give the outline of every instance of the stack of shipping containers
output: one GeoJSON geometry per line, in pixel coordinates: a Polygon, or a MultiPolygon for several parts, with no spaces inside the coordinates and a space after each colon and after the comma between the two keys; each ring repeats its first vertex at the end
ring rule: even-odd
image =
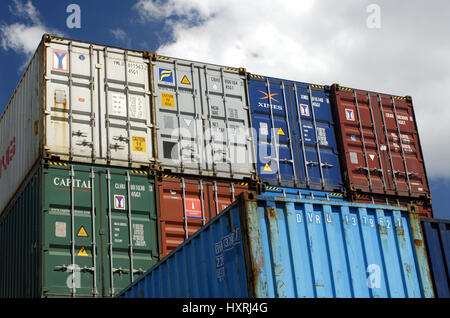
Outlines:
{"type": "Polygon", "coordinates": [[[245,69],[209,64],[45,35],[0,120],[1,141],[0,190],[0,297],[113,297],[126,287],[122,296],[149,296],[143,290],[143,277],[151,277],[152,286],[160,291],[150,296],[203,297],[247,296],[268,297],[431,297],[442,295],[432,289],[430,269],[437,269],[436,260],[429,269],[423,237],[418,216],[432,217],[430,194],[411,99],[341,87],[311,84],[247,73],[245,69]],[[211,273],[200,278],[176,276],[164,266],[175,262],[184,268],[197,268],[194,258],[211,273]],[[272,265],[279,262],[293,264],[284,271],[311,283],[302,287],[272,265]],[[242,266],[243,273],[260,268],[256,277],[232,276],[235,266],[242,266]],[[164,285],[153,277],[161,277],[176,285],[164,285]],[[369,283],[368,278],[374,271],[382,276],[369,283]],[[232,243],[217,254],[218,242],[228,244],[232,243]],[[291,286],[296,292],[277,288],[282,285],[291,286]],[[183,293],[190,288],[196,285],[195,294],[183,293]],[[211,292],[230,288],[233,292],[211,292]],[[160,271],[162,276],[152,275],[153,271],[160,271]]]}

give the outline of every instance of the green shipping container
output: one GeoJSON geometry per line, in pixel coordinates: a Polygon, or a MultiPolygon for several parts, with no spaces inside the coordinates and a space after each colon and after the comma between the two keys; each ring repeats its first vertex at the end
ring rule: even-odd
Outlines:
{"type": "Polygon", "coordinates": [[[155,195],[155,176],[150,172],[108,167],[49,162],[39,163],[15,198],[3,212],[0,217],[0,297],[112,297],[158,261],[157,222],[155,195]]]}

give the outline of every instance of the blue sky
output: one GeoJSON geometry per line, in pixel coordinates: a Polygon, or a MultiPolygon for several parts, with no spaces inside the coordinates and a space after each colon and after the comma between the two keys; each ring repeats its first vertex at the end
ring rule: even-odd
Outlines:
{"type": "Polygon", "coordinates": [[[4,109],[43,31],[71,38],[103,44],[156,52],[160,54],[244,68],[253,73],[321,84],[339,83],[343,85],[413,97],[432,195],[435,217],[450,218],[446,202],[450,185],[450,167],[448,163],[450,156],[450,107],[444,101],[450,98],[450,41],[442,41],[448,39],[450,3],[444,0],[436,1],[430,7],[426,2],[401,0],[393,2],[388,0],[359,1],[305,0],[301,1],[239,0],[165,0],[86,1],[82,0],[59,1],[41,0],[3,0],[0,5],[0,113],[4,109]],[[81,11],[81,29],[69,29],[66,23],[68,4],[79,4],[81,11]],[[9,36],[13,30],[17,36],[9,36]]]}

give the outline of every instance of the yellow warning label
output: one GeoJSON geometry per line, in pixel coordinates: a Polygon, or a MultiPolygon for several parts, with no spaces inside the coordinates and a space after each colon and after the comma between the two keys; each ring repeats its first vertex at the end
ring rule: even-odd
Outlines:
{"type": "Polygon", "coordinates": [[[278,135],[285,135],[285,134],[281,127],[280,127],[278,131],[278,135]]]}
{"type": "Polygon", "coordinates": [[[36,120],[34,122],[34,136],[37,136],[39,132],[39,122],[40,121],[36,120]]]}
{"type": "Polygon", "coordinates": [[[132,136],[132,150],[138,152],[146,152],[146,137],[132,136]]]}
{"type": "Polygon", "coordinates": [[[77,256],[89,256],[87,252],[86,251],[84,246],[83,245],[77,254],[77,256]]]}
{"type": "Polygon", "coordinates": [[[187,77],[186,75],[182,78],[181,83],[184,84],[190,85],[191,83],[187,77]]]}
{"type": "Polygon", "coordinates": [[[174,94],[165,93],[161,93],[161,105],[164,107],[175,107],[174,94]]]}
{"type": "Polygon", "coordinates": [[[88,235],[84,227],[85,226],[81,226],[81,227],[78,232],[77,235],[79,237],[88,237],[88,235]]]}
{"type": "Polygon", "coordinates": [[[265,168],[264,166],[264,171],[267,172],[272,172],[272,170],[269,165],[269,163],[266,163],[265,168]]]}

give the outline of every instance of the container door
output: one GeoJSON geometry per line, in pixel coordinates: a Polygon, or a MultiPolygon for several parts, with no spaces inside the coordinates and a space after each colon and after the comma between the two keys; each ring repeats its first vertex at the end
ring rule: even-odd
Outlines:
{"type": "Polygon", "coordinates": [[[91,162],[100,155],[100,142],[98,131],[99,124],[98,101],[98,89],[94,86],[98,81],[98,75],[96,67],[97,53],[92,47],[86,44],[77,45],[70,41],[52,43],[46,50],[46,104],[45,145],[49,154],[60,157],[63,161],[74,159],[84,162],[91,162]]]}
{"type": "Polygon", "coordinates": [[[253,172],[253,154],[250,136],[249,111],[247,104],[244,80],[243,76],[238,74],[234,69],[219,67],[215,67],[206,65],[200,70],[202,90],[206,93],[202,95],[203,115],[206,120],[204,125],[205,145],[205,158],[208,171],[213,172],[209,175],[225,178],[242,179],[250,176],[253,172]]]}
{"type": "Polygon", "coordinates": [[[211,208],[207,199],[207,184],[203,181],[199,179],[172,178],[168,176],[161,181],[158,181],[159,209],[161,257],[163,257],[169,253],[190,236],[203,226],[210,218],[210,210],[211,208]]]}
{"type": "Polygon", "coordinates": [[[45,177],[44,233],[43,282],[43,296],[91,297],[109,297],[122,289],[155,263],[158,258],[156,235],[156,222],[153,181],[140,175],[136,177],[127,170],[116,170],[111,171],[85,166],[71,166],[61,163],[46,170],[45,177]]]}
{"type": "Polygon", "coordinates": [[[343,186],[334,128],[329,97],[323,86],[294,83],[292,89],[292,125],[294,128],[297,136],[295,145],[297,150],[299,163],[298,164],[303,177],[302,182],[307,188],[311,188],[331,190],[340,190],[343,186]]]}
{"type": "Polygon", "coordinates": [[[102,95],[101,112],[101,133],[103,138],[102,153],[102,158],[106,158],[107,162],[114,165],[125,166],[141,167],[153,162],[152,123],[152,113],[150,104],[149,65],[149,60],[140,53],[111,48],[102,48],[98,53],[98,63],[100,84],[99,89],[102,95]]]}
{"type": "Polygon", "coordinates": [[[209,204],[210,208],[210,219],[214,218],[214,217],[220,213],[236,200],[239,195],[243,192],[248,190],[248,183],[235,183],[216,181],[210,181],[207,183],[208,189],[208,195],[210,202],[209,204]]]}
{"type": "Polygon", "coordinates": [[[166,169],[175,172],[181,172],[193,174],[197,174],[206,168],[204,161],[204,146],[202,122],[199,79],[198,70],[193,64],[179,63],[171,59],[156,61],[153,65],[153,82],[156,126],[158,126],[157,146],[159,163],[166,169]]]}
{"type": "Polygon", "coordinates": [[[154,190],[154,180],[150,177],[134,171],[114,169],[105,169],[101,175],[102,193],[101,199],[102,209],[102,233],[103,251],[102,255],[104,260],[103,267],[103,291],[105,296],[113,296],[131,283],[158,261],[157,226],[154,190]]]}
{"type": "Polygon", "coordinates": [[[382,132],[387,148],[386,156],[389,156],[389,165],[387,168],[389,173],[391,185],[389,189],[391,194],[416,197],[428,194],[428,186],[424,168],[424,162],[421,156],[421,151],[419,142],[411,104],[406,98],[400,97],[389,96],[378,94],[377,98],[378,102],[377,104],[382,126],[382,132]]]}
{"type": "Polygon", "coordinates": [[[292,142],[299,137],[293,135],[290,128],[289,109],[287,105],[288,99],[286,95],[285,85],[282,81],[278,81],[266,79],[256,79],[251,77],[249,83],[249,94],[252,116],[252,124],[256,134],[255,143],[257,162],[257,173],[260,179],[272,185],[280,185],[293,186],[297,185],[299,176],[294,163],[294,156],[292,142]]]}
{"type": "Polygon", "coordinates": [[[99,182],[94,173],[87,168],[82,170],[76,169],[65,164],[51,165],[49,169],[44,170],[44,229],[43,248],[44,252],[43,261],[43,296],[93,297],[102,296],[101,252],[100,237],[99,182]]]}

